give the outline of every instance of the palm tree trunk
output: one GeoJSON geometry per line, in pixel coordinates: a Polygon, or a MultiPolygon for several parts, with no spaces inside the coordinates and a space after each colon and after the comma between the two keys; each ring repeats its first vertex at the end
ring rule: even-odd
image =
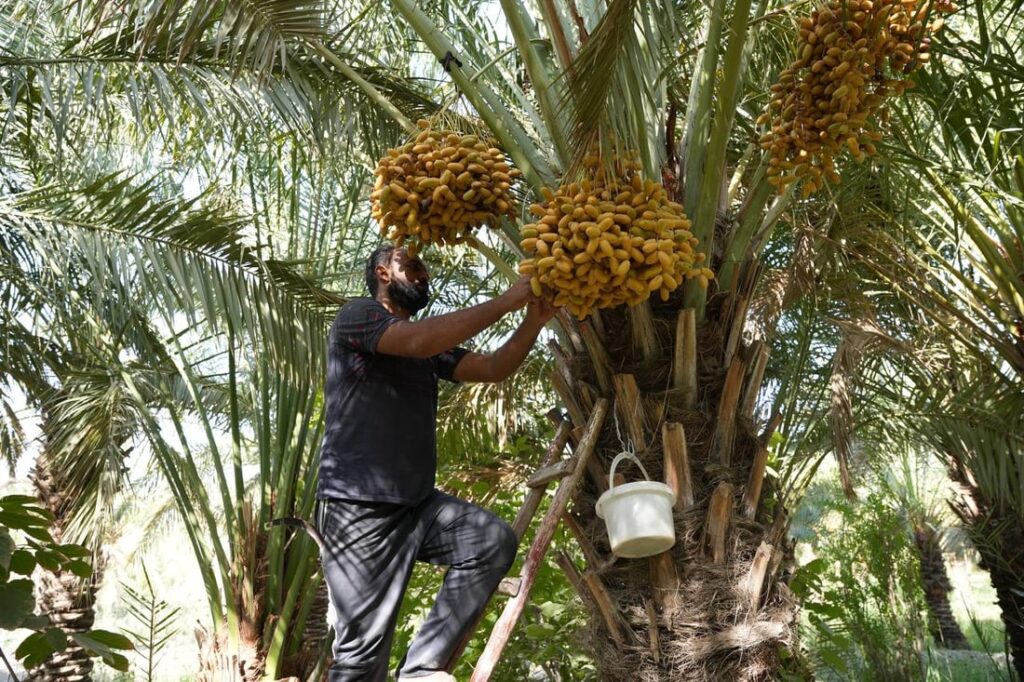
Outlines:
{"type": "Polygon", "coordinates": [[[957,452],[950,452],[950,477],[961,486],[962,492],[953,509],[966,526],[972,541],[980,556],[980,566],[988,572],[998,600],[1005,629],[1008,648],[1018,679],[1024,680],[1024,594],[1021,589],[1024,579],[1024,525],[1015,513],[1002,513],[999,506],[991,502],[973,482],[972,478],[957,457],[957,452]]]}
{"type": "Polygon", "coordinates": [[[981,566],[989,572],[991,581],[996,592],[1005,629],[1008,647],[1018,679],[1024,680],[1024,592],[1021,587],[1024,582],[1024,528],[1017,519],[999,519],[994,516],[988,516],[984,523],[977,523],[972,528],[972,535],[981,557],[981,566]]]}
{"type": "Polygon", "coordinates": [[[1021,592],[1021,573],[998,570],[990,572],[993,584],[996,590],[1006,634],[1009,650],[1018,679],[1024,680],[1024,596],[1021,592]]]}
{"type": "MultiPolygon", "coordinates": [[[[728,338],[737,325],[706,322],[695,336],[678,299],[662,304],[603,312],[600,319],[580,323],[579,344],[568,368],[574,383],[560,392],[571,413],[586,414],[596,394],[614,394],[616,411],[606,420],[595,461],[576,501],[573,518],[588,566],[576,587],[594,607],[589,637],[602,680],[776,680],[781,666],[780,649],[793,641],[796,603],[780,575],[792,561],[792,548],[785,538],[787,516],[764,477],[766,434],[757,435],[743,392],[758,390],[759,372],[753,371],[755,350],[728,338]],[[676,544],[667,553],[648,559],[613,558],[603,520],[596,517],[595,503],[607,486],[607,469],[615,454],[633,448],[653,480],[667,480],[678,492],[675,512],[676,544]]],[[[744,311],[709,307],[708,318],[740,316],[744,311]]],[[[622,468],[626,481],[638,480],[641,474],[622,468]]]]}
{"type": "MultiPolygon", "coordinates": [[[[94,599],[96,590],[94,583],[84,584],[82,579],[66,571],[59,571],[55,573],[42,572],[36,584],[38,602],[41,613],[48,616],[53,624],[67,632],[84,632],[91,628],[95,620],[94,599]]],[[[88,653],[70,640],[66,649],[53,655],[34,673],[32,679],[41,682],[87,682],[92,679],[93,662],[88,653]]]]}
{"type": "Polygon", "coordinates": [[[923,525],[914,529],[914,540],[919,553],[921,577],[926,602],[929,612],[929,630],[937,645],[949,649],[970,649],[970,645],[953,615],[949,600],[949,592],[953,589],[948,576],[938,533],[931,526],[923,525]]]}
{"type": "MultiPolygon", "coordinates": [[[[40,572],[36,581],[36,594],[39,611],[50,619],[53,624],[67,632],[83,632],[91,629],[95,619],[94,602],[102,569],[94,559],[93,576],[85,580],[67,571],[40,572]]],[[[93,661],[85,650],[69,640],[67,648],[63,651],[54,654],[33,673],[32,679],[38,682],[87,682],[92,679],[93,661]]],[[[51,535],[57,543],[61,543],[66,523],[66,504],[60,491],[61,487],[59,480],[48,468],[45,447],[36,464],[33,481],[42,505],[53,514],[54,520],[50,528],[51,535]]]]}

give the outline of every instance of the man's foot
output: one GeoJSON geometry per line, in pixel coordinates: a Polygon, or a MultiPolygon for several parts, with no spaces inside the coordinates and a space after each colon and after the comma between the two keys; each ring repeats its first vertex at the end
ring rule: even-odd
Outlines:
{"type": "Polygon", "coordinates": [[[456,682],[455,677],[448,673],[443,671],[438,671],[425,676],[409,677],[411,676],[398,676],[398,682],[456,682]]]}

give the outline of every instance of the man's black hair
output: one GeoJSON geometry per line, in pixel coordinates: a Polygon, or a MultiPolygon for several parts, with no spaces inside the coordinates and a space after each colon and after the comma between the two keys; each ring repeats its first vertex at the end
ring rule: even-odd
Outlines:
{"type": "Polygon", "coordinates": [[[370,255],[367,260],[365,270],[365,282],[372,298],[376,298],[378,287],[378,281],[375,272],[377,265],[387,265],[390,261],[397,247],[392,244],[383,244],[375,249],[370,255]]]}

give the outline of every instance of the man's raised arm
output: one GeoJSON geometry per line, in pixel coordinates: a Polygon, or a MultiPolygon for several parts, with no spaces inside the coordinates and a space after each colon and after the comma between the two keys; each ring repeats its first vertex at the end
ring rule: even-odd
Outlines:
{"type": "Polygon", "coordinates": [[[428,358],[459,345],[493,324],[507,313],[520,309],[533,298],[528,277],[524,277],[511,286],[508,290],[491,300],[465,309],[417,321],[400,320],[387,328],[381,336],[375,348],[378,353],[405,357],[428,358]]]}
{"type": "Polygon", "coordinates": [[[454,380],[460,382],[498,382],[503,381],[513,374],[522,364],[544,326],[554,315],[556,310],[549,302],[542,300],[533,300],[528,305],[526,317],[513,334],[500,348],[493,352],[484,354],[472,352],[466,354],[456,366],[453,376],[454,380]]]}

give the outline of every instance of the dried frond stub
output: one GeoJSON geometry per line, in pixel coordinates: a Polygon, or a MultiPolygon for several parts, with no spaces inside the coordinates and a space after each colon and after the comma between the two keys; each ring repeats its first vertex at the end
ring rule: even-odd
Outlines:
{"type": "Polygon", "coordinates": [[[371,213],[380,225],[382,234],[413,252],[426,244],[449,245],[472,241],[474,232],[485,225],[496,227],[501,216],[515,217],[517,209],[511,188],[519,174],[493,140],[447,130],[432,129],[428,121],[420,121],[421,132],[412,141],[387,153],[379,162],[375,172],[376,182],[371,197],[371,213]]]}

